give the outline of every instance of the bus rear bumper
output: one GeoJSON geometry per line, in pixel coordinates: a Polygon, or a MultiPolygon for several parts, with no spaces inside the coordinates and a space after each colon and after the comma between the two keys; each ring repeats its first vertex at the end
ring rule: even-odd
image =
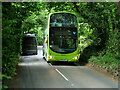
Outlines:
{"type": "Polygon", "coordinates": [[[49,56],[48,59],[48,61],[57,61],[70,62],[76,62],[80,59],[79,58],[78,56],[73,57],[67,56],[49,56]]]}

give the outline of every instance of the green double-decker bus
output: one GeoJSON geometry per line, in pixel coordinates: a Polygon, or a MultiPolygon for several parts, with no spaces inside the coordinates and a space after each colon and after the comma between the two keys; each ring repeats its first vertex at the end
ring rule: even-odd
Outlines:
{"type": "Polygon", "coordinates": [[[78,59],[80,55],[79,56],[78,40],[78,24],[76,15],[71,13],[65,12],[55,12],[57,13],[53,13],[49,14],[48,23],[47,27],[44,32],[44,36],[43,51],[43,58],[45,58],[47,62],[54,61],[64,61],[73,62],[78,61],[78,59]]]}

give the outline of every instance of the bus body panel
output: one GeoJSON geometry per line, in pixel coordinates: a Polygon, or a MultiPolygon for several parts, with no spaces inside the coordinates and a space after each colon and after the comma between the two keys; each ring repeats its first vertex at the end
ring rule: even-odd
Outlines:
{"type": "MultiPolygon", "coordinates": [[[[78,44],[77,44],[77,48],[74,52],[68,53],[60,53],[54,52],[54,51],[50,49],[50,39],[49,41],[50,37],[49,35],[50,31],[50,24],[49,26],[50,22],[50,18],[52,14],[57,14],[55,13],[50,13],[49,16],[48,22],[48,26],[47,26],[45,34],[47,34],[45,36],[47,37],[45,37],[44,41],[44,45],[43,50],[44,48],[43,52],[44,50],[44,55],[47,61],[63,61],[74,62],[78,61],[80,55],[79,52],[78,44]],[[47,39],[48,40],[46,44],[45,42],[45,39],[47,39]]],[[[74,13],[64,12],[56,12],[59,13],[63,13],[72,14],[76,16],[74,13]]],[[[77,41],[78,43],[78,32],[77,34],[77,41]]],[[[78,31],[78,24],[77,25],[77,33],[78,31]]],[[[78,21],[76,22],[78,23],[78,21]]]]}
{"type": "Polygon", "coordinates": [[[54,52],[53,51],[49,49],[48,55],[49,53],[48,57],[48,61],[61,61],[74,62],[78,61],[80,55],[78,53],[78,49],[75,51],[71,53],[66,54],[62,54],[54,52]]]}

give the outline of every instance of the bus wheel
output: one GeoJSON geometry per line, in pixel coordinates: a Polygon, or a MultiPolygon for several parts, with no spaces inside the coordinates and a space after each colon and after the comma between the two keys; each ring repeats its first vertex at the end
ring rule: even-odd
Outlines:
{"type": "Polygon", "coordinates": [[[43,55],[43,59],[46,60],[44,56],[43,55]]]}
{"type": "Polygon", "coordinates": [[[43,58],[45,61],[44,50],[43,52],[43,58]]]}
{"type": "Polygon", "coordinates": [[[50,63],[50,61],[47,61],[47,63],[50,63]]]}

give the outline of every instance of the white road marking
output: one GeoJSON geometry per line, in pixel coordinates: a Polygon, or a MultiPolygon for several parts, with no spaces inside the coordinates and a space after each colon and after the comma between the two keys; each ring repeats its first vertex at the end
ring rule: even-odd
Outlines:
{"type": "Polygon", "coordinates": [[[58,69],[54,69],[66,80],[69,81],[58,69]]]}
{"type": "MultiPolygon", "coordinates": [[[[70,81],[57,69],[55,69],[65,80],[70,81]]],[[[51,63],[48,64],[53,67],[51,63]]]]}
{"type": "Polygon", "coordinates": [[[53,64],[49,63],[50,66],[53,66],[51,65],[53,64]]]}

